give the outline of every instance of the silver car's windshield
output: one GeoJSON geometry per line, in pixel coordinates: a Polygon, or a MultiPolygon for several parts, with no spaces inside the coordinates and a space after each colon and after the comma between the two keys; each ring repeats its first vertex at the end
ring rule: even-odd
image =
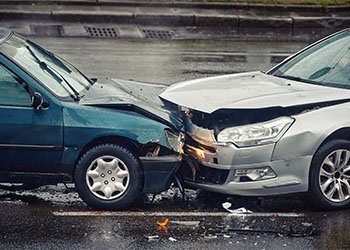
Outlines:
{"type": "Polygon", "coordinates": [[[34,43],[23,38],[17,35],[13,35],[10,39],[5,42],[0,48],[1,52],[13,60],[23,68],[29,71],[34,76],[48,89],[57,96],[61,98],[71,98],[78,99],[80,94],[91,86],[90,80],[86,77],[73,66],[67,62],[42,48],[34,43]]]}
{"type": "Polygon", "coordinates": [[[294,57],[279,66],[271,71],[270,74],[280,77],[311,83],[337,87],[348,88],[350,87],[350,31],[347,30],[337,34],[327,39],[320,42],[294,57]]]}

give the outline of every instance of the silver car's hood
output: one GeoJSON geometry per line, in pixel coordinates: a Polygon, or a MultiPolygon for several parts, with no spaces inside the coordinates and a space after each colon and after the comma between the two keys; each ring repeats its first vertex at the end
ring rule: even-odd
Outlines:
{"type": "Polygon", "coordinates": [[[259,72],[250,72],[248,73],[234,74],[182,82],[171,86],[162,93],[160,97],[175,104],[207,113],[211,113],[219,109],[255,109],[280,106],[278,107],[284,107],[314,103],[332,101],[350,98],[349,90],[322,86],[299,82],[285,79],[269,75],[259,72]]]}

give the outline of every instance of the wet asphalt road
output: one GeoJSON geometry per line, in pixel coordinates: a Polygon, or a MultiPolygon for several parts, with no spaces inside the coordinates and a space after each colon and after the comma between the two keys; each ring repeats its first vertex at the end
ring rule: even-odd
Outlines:
{"type": "MultiPolygon", "coordinates": [[[[144,200],[126,212],[92,212],[79,198],[73,187],[67,188],[63,185],[43,187],[35,190],[18,192],[0,191],[0,218],[1,222],[0,249],[184,249],[348,249],[350,245],[349,220],[350,210],[331,212],[318,212],[312,210],[303,196],[292,196],[268,198],[250,198],[234,197],[199,191],[188,190],[189,203],[184,203],[177,189],[173,188],[155,197],[153,203],[151,195],[145,195],[144,200]],[[222,208],[221,203],[229,201],[233,208],[244,207],[254,212],[248,216],[231,216],[222,208]],[[167,225],[168,235],[163,229],[159,231],[157,221],[163,222],[166,218],[170,219],[167,225]],[[146,237],[158,235],[158,239],[150,240],[146,237]],[[168,237],[172,237],[178,241],[172,242],[168,237]]],[[[67,38],[37,38],[33,40],[63,57],[74,64],[90,77],[110,77],[168,84],[184,80],[221,74],[255,70],[267,70],[286,56],[306,45],[302,43],[250,43],[228,42],[199,42],[177,41],[177,42],[110,40],[67,38]]]]}
{"type": "Polygon", "coordinates": [[[299,42],[291,43],[249,42],[229,42],[211,41],[207,42],[201,41],[196,42],[190,41],[162,41],[102,39],[74,38],[40,38],[36,37],[32,39],[66,59],[75,65],[84,73],[90,77],[103,78],[107,76],[113,78],[129,79],[170,85],[180,81],[216,75],[258,70],[267,70],[292,53],[304,47],[306,43],[299,42]]]}

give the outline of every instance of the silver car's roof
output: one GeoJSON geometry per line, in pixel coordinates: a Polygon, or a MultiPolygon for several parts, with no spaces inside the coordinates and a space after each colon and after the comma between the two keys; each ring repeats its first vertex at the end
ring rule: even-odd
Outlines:
{"type": "Polygon", "coordinates": [[[10,30],[3,28],[0,27],[0,45],[5,41],[6,41],[10,34],[12,33],[11,30],[10,30]]]}

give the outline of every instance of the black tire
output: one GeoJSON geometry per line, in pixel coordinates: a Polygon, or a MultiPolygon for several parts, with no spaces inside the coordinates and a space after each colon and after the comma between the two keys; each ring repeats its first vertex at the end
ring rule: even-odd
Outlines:
{"type": "Polygon", "coordinates": [[[143,182],[143,171],[136,157],[128,150],[122,146],[111,144],[104,144],[93,147],[81,156],[75,169],[74,178],[76,188],[80,196],[88,205],[94,209],[103,210],[120,210],[128,207],[139,197],[142,192],[143,182]],[[118,185],[125,189],[121,191],[109,191],[115,186],[113,185],[118,185]],[[117,171],[115,168],[116,164],[111,164],[114,168],[108,166],[108,160],[117,162],[117,171]],[[97,186],[101,186],[102,191],[98,190],[99,191],[92,190],[93,184],[97,186]],[[121,178],[117,177],[117,173],[126,173],[126,177],[122,176],[121,178]],[[103,168],[99,166],[98,162],[102,163],[103,168]],[[93,175],[93,177],[90,176],[92,172],[97,173],[93,175]]]}
{"type": "MultiPolygon", "coordinates": [[[[309,202],[317,209],[326,210],[330,210],[341,209],[346,208],[350,206],[350,197],[348,192],[345,193],[346,189],[341,193],[347,194],[345,199],[340,199],[339,191],[335,191],[335,192],[331,197],[337,200],[337,196],[339,197],[337,202],[326,197],[320,186],[325,181],[321,181],[320,172],[323,162],[330,156],[334,158],[335,154],[330,155],[337,150],[343,150],[350,151],[350,142],[346,140],[337,139],[328,142],[318,149],[313,158],[310,171],[309,178],[309,190],[308,194],[309,202]]],[[[340,181],[340,178],[344,178],[339,174],[332,174],[331,177],[321,177],[327,181],[327,178],[334,181],[330,183],[324,193],[332,193],[328,192],[337,185],[336,183],[340,181]]],[[[331,168],[330,169],[327,164],[323,166],[325,166],[326,170],[330,172],[331,168]]],[[[350,178],[350,172],[347,172],[347,174],[350,178]]],[[[341,158],[344,159],[343,154],[342,152],[341,158]]],[[[340,168],[333,168],[339,170],[340,172],[340,168]]]]}

